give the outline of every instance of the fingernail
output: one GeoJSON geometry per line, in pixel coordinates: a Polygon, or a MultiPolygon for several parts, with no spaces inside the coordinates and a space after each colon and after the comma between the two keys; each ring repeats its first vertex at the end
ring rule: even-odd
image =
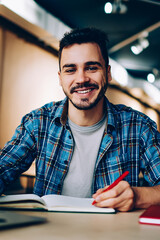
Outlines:
{"type": "Polygon", "coordinates": [[[100,200],[100,196],[97,196],[95,200],[97,201],[95,202],[99,202],[100,200]]]}

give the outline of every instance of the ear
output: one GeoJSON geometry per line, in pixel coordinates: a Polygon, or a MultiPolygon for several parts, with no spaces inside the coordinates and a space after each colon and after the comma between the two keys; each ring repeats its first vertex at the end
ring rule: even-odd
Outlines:
{"type": "Polygon", "coordinates": [[[61,72],[59,70],[58,72],[59,84],[61,87],[62,85],[61,76],[61,72]]]}
{"type": "Polygon", "coordinates": [[[108,81],[109,83],[112,79],[111,72],[111,66],[109,64],[107,70],[108,81]]]}

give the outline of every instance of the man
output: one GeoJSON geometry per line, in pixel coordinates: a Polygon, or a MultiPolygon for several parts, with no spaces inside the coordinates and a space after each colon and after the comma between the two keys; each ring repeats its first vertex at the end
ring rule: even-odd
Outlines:
{"type": "Polygon", "coordinates": [[[120,211],[128,211],[134,208],[145,208],[152,204],[160,204],[160,134],[157,130],[154,122],[143,114],[123,105],[114,105],[110,103],[104,95],[106,91],[108,83],[111,79],[110,67],[108,63],[108,54],[106,45],[107,39],[106,35],[97,29],[87,28],[88,29],[74,30],[64,36],[60,43],[59,58],[59,63],[60,67],[59,74],[60,83],[67,97],[62,101],[48,104],[24,116],[11,141],[9,141],[1,152],[0,169],[0,193],[2,193],[7,185],[14,181],[20,174],[28,169],[35,158],[36,160],[36,179],[34,189],[34,193],[41,196],[47,194],[59,194],[82,197],[91,197],[94,192],[97,207],[113,207],[120,211]],[[103,190],[109,185],[126,170],[129,171],[129,175],[111,190],[103,193],[103,190]],[[143,172],[145,181],[148,183],[148,187],[139,187],[139,174],[141,170],[143,172]]]}

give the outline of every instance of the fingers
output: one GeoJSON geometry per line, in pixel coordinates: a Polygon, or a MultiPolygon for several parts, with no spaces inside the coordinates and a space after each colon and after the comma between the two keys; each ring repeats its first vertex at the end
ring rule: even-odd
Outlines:
{"type": "Polygon", "coordinates": [[[106,187],[104,188],[98,189],[96,193],[92,195],[94,196],[91,196],[95,199],[98,195],[102,193],[106,187]]]}
{"type": "Polygon", "coordinates": [[[116,209],[120,211],[128,211],[132,209],[134,205],[134,195],[133,191],[127,181],[121,181],[119,184],[109,191],[103,192],[104,189],[99,189],[93,196],[95,199],[97,203],[96,202],[95,206],[100,207],[111,207],[116,209]]]}

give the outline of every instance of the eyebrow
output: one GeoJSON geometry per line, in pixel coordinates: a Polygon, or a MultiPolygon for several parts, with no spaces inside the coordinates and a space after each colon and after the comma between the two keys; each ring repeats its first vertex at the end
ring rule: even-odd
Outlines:
{"type": "MultiPolygon", "coordinates": [[[[90,62],[86,62],[85,65],[88,66],[93,65],[97,65],[101,67],[102,67],[102,64],[100,62],[96,61],[88,61],[90,62]]],[[[76,67],[76,64],[67,64],[63,65],[62,69],[72,67],[76,67]]]]}
{"type": "Polygon", "coordinates": [[[88,62],[87,62],[84,64],[88,66],[93,65],[97,65],[101,67],[102,67],[102,64],[100,62],[96,61],[90,61],[88,62]]]}
{"type": "Polygon", "coordinates": [[[76,67],[76,64],[67,64],[63,65],[62,69],[72,67],[76,67]]]}

